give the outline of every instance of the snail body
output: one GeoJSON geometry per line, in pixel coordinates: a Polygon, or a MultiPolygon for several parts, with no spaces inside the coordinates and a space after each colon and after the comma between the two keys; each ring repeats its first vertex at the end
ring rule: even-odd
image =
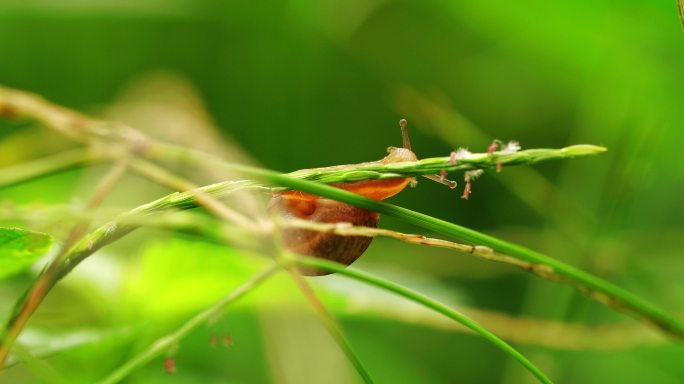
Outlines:
{"type": "MultiPolygon", "coordinates": [[[[355,226],[377,227],[380,216],[378,213],[315,195],[290,190],[274,194],[268,209],[286,219],[297,218],[319,223],[348,223],[355,226]]],[[[295,253],[321,258],[347,265],[351,264],[363,254],[372,241],[372,237],[358,236],[343,236],[325,232],[291,227],[282,230],[282,244],[289,250],[295,253]]],[[[345,190],[379,201],[386,199],[402,191],[411,182],[410,177],[378,180],[366,180],[354,182],[331,184],[331,186],[345,190]]],[[[404,148],[389,147],[389,154],[379,161],[363,163],[356,165],[383,164],[418,160],[416,156],[411,150],[406,133],[405,119],[401,124],[404,137],[404,148]]],[[[329,272],[316,269],[302,269],[301,274],[313,276],[329,274],[329,272]]],[[[323,169],[331,169],[350,166],[337,166],[323,169]]]]}

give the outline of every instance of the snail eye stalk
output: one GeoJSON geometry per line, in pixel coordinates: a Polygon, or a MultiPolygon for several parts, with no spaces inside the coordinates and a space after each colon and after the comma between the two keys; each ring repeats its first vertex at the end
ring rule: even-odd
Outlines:
{"type": "MultiPolygon", "coordinates": [[[[403,147],[409,150],[412,150],[408,133],[408,123],[406,119],[400,119],[399,123],[402,133],[403,147]]],[[[454,181],[446,179],[443,175],[422,175],[426,178],[436,182],[447,186],[452,189],[457,187],[458,183],[454,181]]]]}
{"type": "Polygon", "coordinates": [[[411,150],[411,146],[409,137],[408,132],[408,123],[406,119],[401,119],[399,122],[400,127],[402,132],[403,146],[406,149],[411,150]]]}

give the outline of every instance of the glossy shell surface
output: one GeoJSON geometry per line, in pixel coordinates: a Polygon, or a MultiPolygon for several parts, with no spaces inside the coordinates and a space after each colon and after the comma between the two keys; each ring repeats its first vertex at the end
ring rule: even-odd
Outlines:
{"type": "MultiPolygon", "coordinates": [[[[372,237],[356,236],[341,236],[330,233],[299,228],[285,228],[281,234],[283,243],[290,251],[300,254],[322,258],[348,265],[355,261],[368,247],[372,241],[372,237]]],[[[311,200],[303,200],[284,195],[273,197],[271,209],[276,209],[285,217],[295,217],[319,223],[337,223],[344,222],[359,226],[376,227],[380,216],[376,213],[328,199],[322,198],[311,200]]],[[[308,269],[301,272],[306,275],[324,275],[328,272],[318,270],[308,269]]]]}
{"type": "MultiPolygon", "coordinates": [[[[377,213],[325,198],[296,191],[285,191],[274,195],[269,206],[269,211],[280,214],[285,218],[297,218],[319,223],[349,223],[355,226],[377,227],[379,217],[377,213]]],[[[330,233],[299,228],[285,228],[281,234],[283,245],[291,251],[299,254],[317,257],[349,265],[363,254],[372,241],[372,237],[356,236],[341,236],[330,233]]],[[[400,192],[409,184],[410,178],[395,178],[380,180],[368,180],[346,183],[332,184],[332,186],[365,196],[378,201],[383,200],[400,192]]],[[[383,164],[407,161],[416,161],[416,156],[410,150],[403,148],[390,148],[388,156],[377,162],[383,164]]],[[[314,269],[301,270],[304,275],[324,275],[329,273],[314,269]]],[[[338,169],[346,166],[338,166],[327,169],[338,169]]],[[[366,165],[374,163],[364,163],[356,166],[366,165]]]]}

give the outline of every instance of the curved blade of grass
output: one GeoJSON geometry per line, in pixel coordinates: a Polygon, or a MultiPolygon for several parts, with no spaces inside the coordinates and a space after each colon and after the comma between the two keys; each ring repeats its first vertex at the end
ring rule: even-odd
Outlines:
{"type": "Polygon", "coordinates": [[[475,332],[500,349],[505,353],[519,362],[542,383],[553,383],[550,379],[538,368],[522,354],[510,345],[468,317],[435,300],[410,289],[384,279],[346,267],[337,263],[317,258],[289,255],[283,261],[297,266],[321,269],[340,274],[394,293],[442,314],[452,319],[475,332]]]}
{"type": "MultiPolygon", "coordinates": [[[[322,178],[320,172],[337,172],[337,168],[298,171],[292,174],[284,174],[265,169],[227,163],[210,155],[180,147],[156,142],[147,154],[152,157],[165,158],[174,157],[185,161],[209,163],[215,166],[241,172],[249,177],[262,179],[279,186],[329,198],[362,208],[389,215],[404,221],[444,235],[476,244],[486,246],[532,265],[531,271],[545,278],[556,281],[558,276],[591,298],[605,305],[628,313],[655,326],[680,340],[684,339],[684,325],[681,321],[652,304],[615,285],[579,269],[527,248],[439,219],[391,204],[380,202],[349,192],[323,184],[296,178],[300,177],[311,177],[333,182],[331,178],[322,178]],[[551,272],[545,275],[544,270],[551,272]],[[308,172],[315,171],[314,175],[308,172]]],[[[546,160],[596,154],[604,152],[606,148],[588,145],[580,145],[557,150],[548,150],[544,149],[523,151],[507,155],[508,165],[517,164],[526,164],[546,160]]],[[[498,161],[495,157],[475,154],[470,158],[476,163],[455,164],[455,166],[467,166],[471,168],[485,168],[495,166],[498,161]]],[[[333,181],[353,181],[350,176],[355,177],[353,169],[344,168],[344,174],[337,174],[340,178],[333,181]]],[[[424,159],[436,162],[444,166],[448,158],[424,159]]],[[[419,171],[419,174],[434,172],[432,165],[419,171]]],[[[397,167],[414,166],[416,162],[390,165],[397,167]]],[[[391,177],[407,176],[395,172],[391,177]]]]}
{"type": "Polygon", "coordinates": [[[539,266],[551,269],[554,275],[562,276],[564,282],[571,284],[591,298],[605,305],[625,312],[653,324],[662,330],[682,340],[684,339],[684,325],[681,321],[652,304],[615,285],[577,268],[530,249],[479,232],[468,228],[398,206],[373,200],[356,194],[326,185],[299,179],[273,171],[248,166],[224,165],[251,177],[260,178],[276,185],[312,194],[329,198],[362,208],[389,215],[422,228],[451,237],[491,248],[497,251],[539,266]]]}

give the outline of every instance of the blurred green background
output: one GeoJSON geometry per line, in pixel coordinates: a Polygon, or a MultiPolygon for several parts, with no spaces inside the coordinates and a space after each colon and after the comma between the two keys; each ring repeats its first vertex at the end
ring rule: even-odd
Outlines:
{"type": "MultiPolygon", "coordinates": [[[[444,156],[459,146],[482,152],[494,138],[519,141],[523,148],[556,147],[584,143],[608,146],[609,152],[601,156],[487,173],[476,182],[470,200],[459,199],[461,193],[427,181],[392,198],[391,202],[530,247],[601,276],[676,314],[684,313],[683,254],[684,207],[681,150],[684,139],[684,40],[674,0],[587,0],[498,2],[370,0],[330,1],[161,1],[5,0],[0,3],[0,84],[36,92],[55,102],[93,115],[127,122],[158,137],[194,145],[230,144],[222,153],[281,171],[380,159],[389,145],[401,145],[397,120],[408,118],[415,152],[421,157],[444,156]]],[[[52,293],[31,322],[19,349],[42,356],[0,372],[0,383],[54,382],[87,383],[97,380],[251,275],[264,262],[241,251],[159,231],[140,231],[90,259],[52,293]]],[[[417,289],[465,311],[514,344],[559,383],[684,383],[684,350],[680,344],[660,338],[632,319],[589,300],[569,287],[544,281],[518,270],[445,251],[377,239],[355,266],[417,289]]],[[[359,380],[290,280],[282,275],[228,310],[226,316],[196,332],[178,346],[176,375],[167,375],[159,358],[128,378],[129,383],[351,383],[359,380]],[[211,334],[231,334],[234,343],[228,348],[209,345],[211,334]]],[[[311,280],[342,323],[354,347],[378,383],[532,383],[528,373],[488,344],[403,301],[335,275],[311,280]]],[[[103,167],[54,176],[0,191],[2,204],[83,204],[103,167]]],[[[0,166],[14,164],[74,146],[33,123],[0,122],[0,166]]],[[[132,207],[168,192],[132,175],[115,190],[107,205],[121,208],[132,207]]],[[[4,314],[33,278],[31,272],[0,281],[0,313],[4,314]]],[[[61,225],[25,220],[21,225],[63,236],[61,225]]],[[[381,226],[411,232],[417,229],[384,217],[381,226]]]]}

